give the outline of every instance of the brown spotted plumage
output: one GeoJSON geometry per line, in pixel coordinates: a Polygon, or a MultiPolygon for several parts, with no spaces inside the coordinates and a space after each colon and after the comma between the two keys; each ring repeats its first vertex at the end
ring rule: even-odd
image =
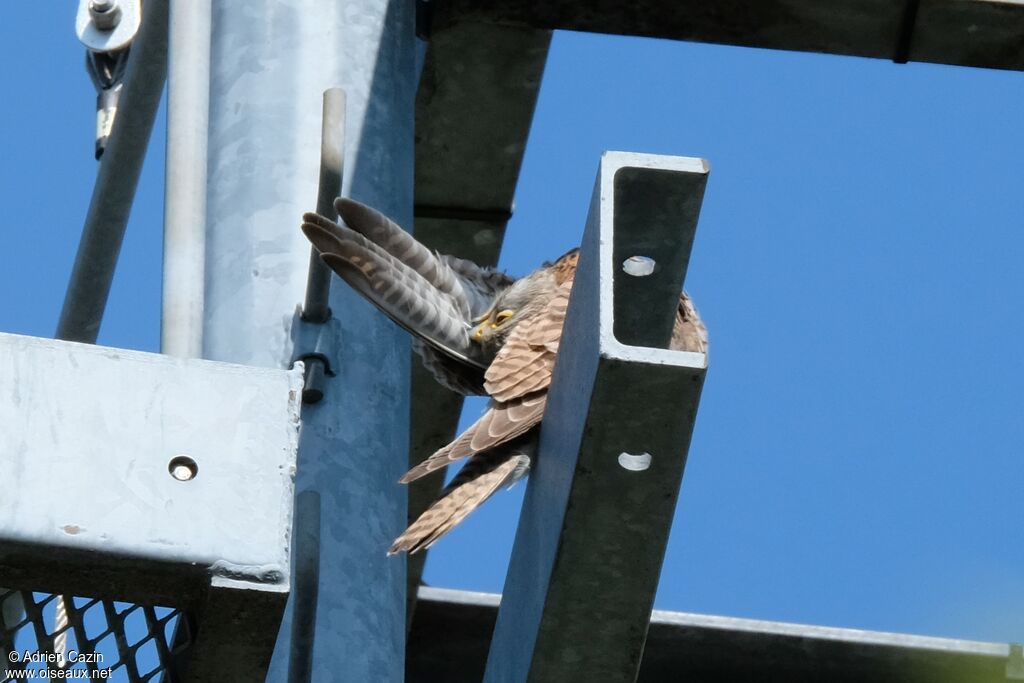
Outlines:
{"type": "MultiPolygon", "coordinates": [[[[413,335],[425,364],[443,385],[463,393],[485,393],[492,398],[485,413],[459,436],[401,477],[406,484],[458,460],[466,459],[465,465],[432,505],[395,540],[388,553],[413,552],[429,547],[502,486],[509,486],[527,474],[535,451],[579,255],[578,249],[518,280],[460,259],[434,254],[382,215],[352,200],[340,199],[335,202],[345,226],[315,214],[305,214],[303,229],[335,272],[413,335]]],[[[670,349],[705,352],[707,348],[707,333],[686,293],[680,299],[670,349]]]]}

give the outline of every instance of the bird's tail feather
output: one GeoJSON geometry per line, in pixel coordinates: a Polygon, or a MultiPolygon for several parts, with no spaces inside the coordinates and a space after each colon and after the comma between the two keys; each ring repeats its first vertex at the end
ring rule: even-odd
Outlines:
{"type": "Polygon", "coordinates": [[[473,365],[483,366],[474,353],[477,349],[470,341],[463,317],[450,297],[428,296],[429,292],[436,291],[418,272],[399,261],[391,254],[359,233],[316,214],[304,214],[303,231],[320,252],[324,261],[350,285],[402,327],[444,352],[473,365]]]}
{"type": "MultiPolygon", "coordinates": [[[[414,271],[439,290],[454,297],[455,301],[468,304],[468,296],[451,267],[399,226],[381,213],[363,204],[347,198],[339,197],[334,202],[335,208],[348,227],[359,233],[414,271]]],[[[463,312],[466,317],[471,316],[468,305],[463,312]]]]}
{"type": "Polygon", "coordinates": [[[399,479],[400,483],[407,484],[461,459],[515,443],[541,421],[546,403],[546,395],[542,391],[501,404],[492,402],[485,413],[452,441],[409,470],[399,479]]]}
{"type": "Polygon", "coordinates": [[[512,449],[501,449],[473,456],[445,489],[441,496],[396,539],[388,551],[389,555],[404,552],[414,553],[429,547],[458,524],[503,485],[510,485],[525,475],[529,468],[530,456],[512,449]]]}

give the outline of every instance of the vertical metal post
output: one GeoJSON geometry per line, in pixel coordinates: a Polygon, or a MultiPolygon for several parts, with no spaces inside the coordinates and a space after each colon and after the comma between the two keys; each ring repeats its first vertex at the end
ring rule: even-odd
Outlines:
{"type": "MultiPolygon", "coordinates": [[[[344,140],[346,100],[343,88],[330,88],[324,92],[319,179],[316,210],[319,214],[336,220],[338,215],[333,202],[342,192],[343,167],[345,148],[344,140]]],[[[332,272],[321,259],[316,247],[311,247],[306,293],[301,312],[302,322],[318,326],[328,322],[332,316],[329,301],[332,272]]],[[[334,369],[328,370],[323,356],[309,353],[310,349],[297,344],[293,358],[302,360],[305,367],[303,394],[303,403],[316,403],[323,399],[325,374],[333,373],[334,369]]]]}
{"type": "MultiPolygon", "coordinates": [[[[321,130],[321,146],[318,191],[316,206],[317,213],[334,219],[338,217],[332,201],[341,194],[343,174],[344,136],[346,101],[344,90],[340,88],[330,88],[323,94],[323,118],[321,130]]],[[[316,249],[311,246],[306,294],[302,314],[305,320],[315,323],[325,323],[332,315],[328,303],[332,272],[320,258],[316,249]]]]}
{"type": "Polygon", "coordinates": [[[206,212],[207,138],[209,103],[211,0],[171,0],[169,21],[168,102],[162,308],[161,349],[166,354],[183,357],[199,357],[202,352],[206,212]]]}
{"type": "MultiPolygon", "coordinates": [[[[291,359],[291,328],[306,287],[309,245],[299,228],[302,213],[316,206],[323,91],[342,86],[347,96],[346,194],[377,207],[404,225],[412,225],[413,125],[415,84],[413,4],[400,0],[257,0],[215,4],[212,25],[204,357],[279,368],[291,359]]],[[[312,680],[401,681],[404,669],[405,562],[385,555],[386,546],[405,524],[405,493],[396,482],[407,464],[409,348],[406,335],[345,287],[334,286],[329,303],[336,317],[321,327],[340,330],[342,362],[335,375],[324,378],[324,400],[304,408],[296,488],[320,493],[322,519],[320,581],[312,665],[312,680]]],[[[267,680],[281,682],[287,678],[291,615],[288,611],[267,680]]]]}

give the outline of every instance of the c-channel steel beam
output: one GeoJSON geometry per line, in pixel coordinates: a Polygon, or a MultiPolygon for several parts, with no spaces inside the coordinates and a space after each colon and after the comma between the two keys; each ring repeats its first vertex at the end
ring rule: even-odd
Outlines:
{"type": "Polygon", "coordinates": [[[107,146],[101,160],[78,250],[55,336],[64,340],[94,343],[97,338],[147,146],[166,77],[168,28],[168,0],[146,0],[141,28],[133,41],[118,110],[107,146]]]}
{"type": "Polygon", "coordinates": [[[703,353],[670,351],[666,347],[688,261],[708,171],[707,163],[700,159],[608,152],[602,157],[542,429],[539,452],[526,494],[484,679],[486,683],[577,681],[632,682],[636,678],[708,360],[703,353]],[[623,272],[622,263],[633,255],[654,259],[654,273],[639,278],[623,272]]]}

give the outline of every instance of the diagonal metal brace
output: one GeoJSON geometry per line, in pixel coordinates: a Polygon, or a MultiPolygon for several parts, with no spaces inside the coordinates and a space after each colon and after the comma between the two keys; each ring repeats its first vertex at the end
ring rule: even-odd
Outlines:
{"type": "Polygon", "coordinates": [[[708,164],[700,159],[606,152],[601,161],[541,435],[539,453],[526,494],[484,679],[486,683],[560,681],[633,682],[637,675],[707,364],[706,354],[666,349],[688,261],[708,171],[708,164]]]}

